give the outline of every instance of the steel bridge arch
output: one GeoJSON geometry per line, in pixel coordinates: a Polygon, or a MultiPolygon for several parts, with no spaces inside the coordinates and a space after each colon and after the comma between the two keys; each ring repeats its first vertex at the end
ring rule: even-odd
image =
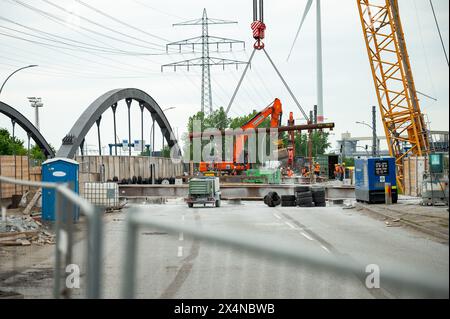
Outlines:
{"type": "MultiPolygon", "coordinates": [[[[72,159],[75,157],[77,150],[80,146],[91,128],[101,116],[105,112],[118,102],[123,100],[130,99],[139,102],[139,106],[146,108],[151,114],[152,118],[158,124],[169,147],[177,146],[178,143],[168,120],[157,102],[148,94],[141,90],[133,88],[117,89],[109,91],[98,98],[89,106],[79,118],[65,138],[62,145],[56,155],[59,158],[68,158],[72,159]]],[[[177,155],[181,157],[181,150],[178,149],[177,155]]]]}
{"type": "Polygon", "coordinates": [[[15,109],[7,104],[0,101],[0,112],[8,117],[16,123],[23,129],[27,132],[27,133],[41,149],[44,153],[47,158],[51,158],[55,157],[55,153],[51,148],[49,144],[36,127],[23,115],[15,109]]]}

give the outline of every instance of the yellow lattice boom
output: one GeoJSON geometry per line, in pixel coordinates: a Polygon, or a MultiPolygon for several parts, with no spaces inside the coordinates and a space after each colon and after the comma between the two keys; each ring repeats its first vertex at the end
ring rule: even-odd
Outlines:
{"type": "Polygon", "coordinates": [[[391,156],[396,157],[398,186],[402,191],[403,181],[403,158],[410,155],[423,156],[429,153],[429,143],[428,134],[423,115],[421,112],[413,77],[402,26],[400,18],[397,0],[356,0],[358,5],[363,30],[381,114],[389,149],[391,156]]]}

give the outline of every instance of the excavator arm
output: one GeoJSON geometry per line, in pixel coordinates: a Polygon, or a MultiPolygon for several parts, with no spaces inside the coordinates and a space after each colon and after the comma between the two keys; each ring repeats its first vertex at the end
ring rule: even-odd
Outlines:
{"type": "MultiPolygon", "coordinates": [[[[244,134],[236,136],[236,141],[234,145],[233,162],[208,163],[202,162],[199,167],[200,172],[207,172],[212,170],[219,171],[236,171],[234,172],[244,171],[250,168],[250,165],[241,160],[241,158],[245,148],[245,144],[248,139],[248,135],[244,134]]],[[[282,120],[282,103],[277,97],[272,104],[257,114],[249,121],[241,127],[241,128],[244,133],[249,130],[256,129],[269,117],[271,117],[270,128],[276,128],[280,127],[282,120]]]]}
{"type": "MultiPolygon", "coordinates": [[[[269,116],[271,117],[270,128],[276,128],[280,127],[282,119],[282,104],[280,100],[276,98],[273,103],[262,111],[257,114],[248,122],[241,127],[244,132],[250,130],[254,130],[258,128],[269,116]]],[[[236,136],[236,141],[234,149],[234,162],[239,163],[244,150],[245,144],[248,139],[248,135],[244,135],[236,136]]]]}

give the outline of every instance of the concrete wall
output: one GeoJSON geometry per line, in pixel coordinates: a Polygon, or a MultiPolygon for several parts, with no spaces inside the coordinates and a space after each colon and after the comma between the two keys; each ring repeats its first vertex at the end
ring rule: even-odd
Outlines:
{"type": "Polygon", "coordinates": [[[118,180],[141,176],[143,178],[147,178],[151,177],[150,168],[151,163],[155,165],[155,178],[162,178],[179,177],[183,176],[184,171],[182,163],[178,164],[173,163],[171,159],[151,157],[140,157],[134,156],[130,157],[126,156],[78,156],[74,159],[80,163],[80,182],[95,181],[104,181],[111,180],[115,177],[120,178],[118,180]]]}

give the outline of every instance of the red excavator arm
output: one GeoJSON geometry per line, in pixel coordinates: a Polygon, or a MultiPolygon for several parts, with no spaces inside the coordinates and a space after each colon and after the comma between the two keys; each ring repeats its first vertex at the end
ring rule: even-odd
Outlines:
{"type": "MultiPolygon", "coordinates": [[[[280,99],[276,98],[273,103],[273,104],[267,107],[262,111],[256,115],[248,122],[241,127],[244,132],[248,130],[252,130],[257,129],[270,115],[271,119],[270,128],[276,128],[281,125],[282,117],[282,105],[280,99]]],[[[246,135],[241,135],[236,137],[236,140],[234,152],[234,162],[238,164],[244,148],[245,143],[249,137],[246,135]]]]}
{"type": "MultiPolygon", "coordinates": [[[[206,172],[211,170],[220,171],[237,172],[244,171],[250,168],[249,163],[241,163],[240,158],[244,149],[248,136],[246,135],[237,135],[234,147],[233,163],[228,162],[214,163],[214,166],[210,163],[201,162],[199,168],[200,172],[206,172]]],[[[282,119],[282,105],[280,100],[277,97],[272,104],[256,115],[249,121],[240,128],[245,132],[249,130],[256,129],[270,116],[271,120],[270,127],[275,128],[280,127],[282,119]]]]}

